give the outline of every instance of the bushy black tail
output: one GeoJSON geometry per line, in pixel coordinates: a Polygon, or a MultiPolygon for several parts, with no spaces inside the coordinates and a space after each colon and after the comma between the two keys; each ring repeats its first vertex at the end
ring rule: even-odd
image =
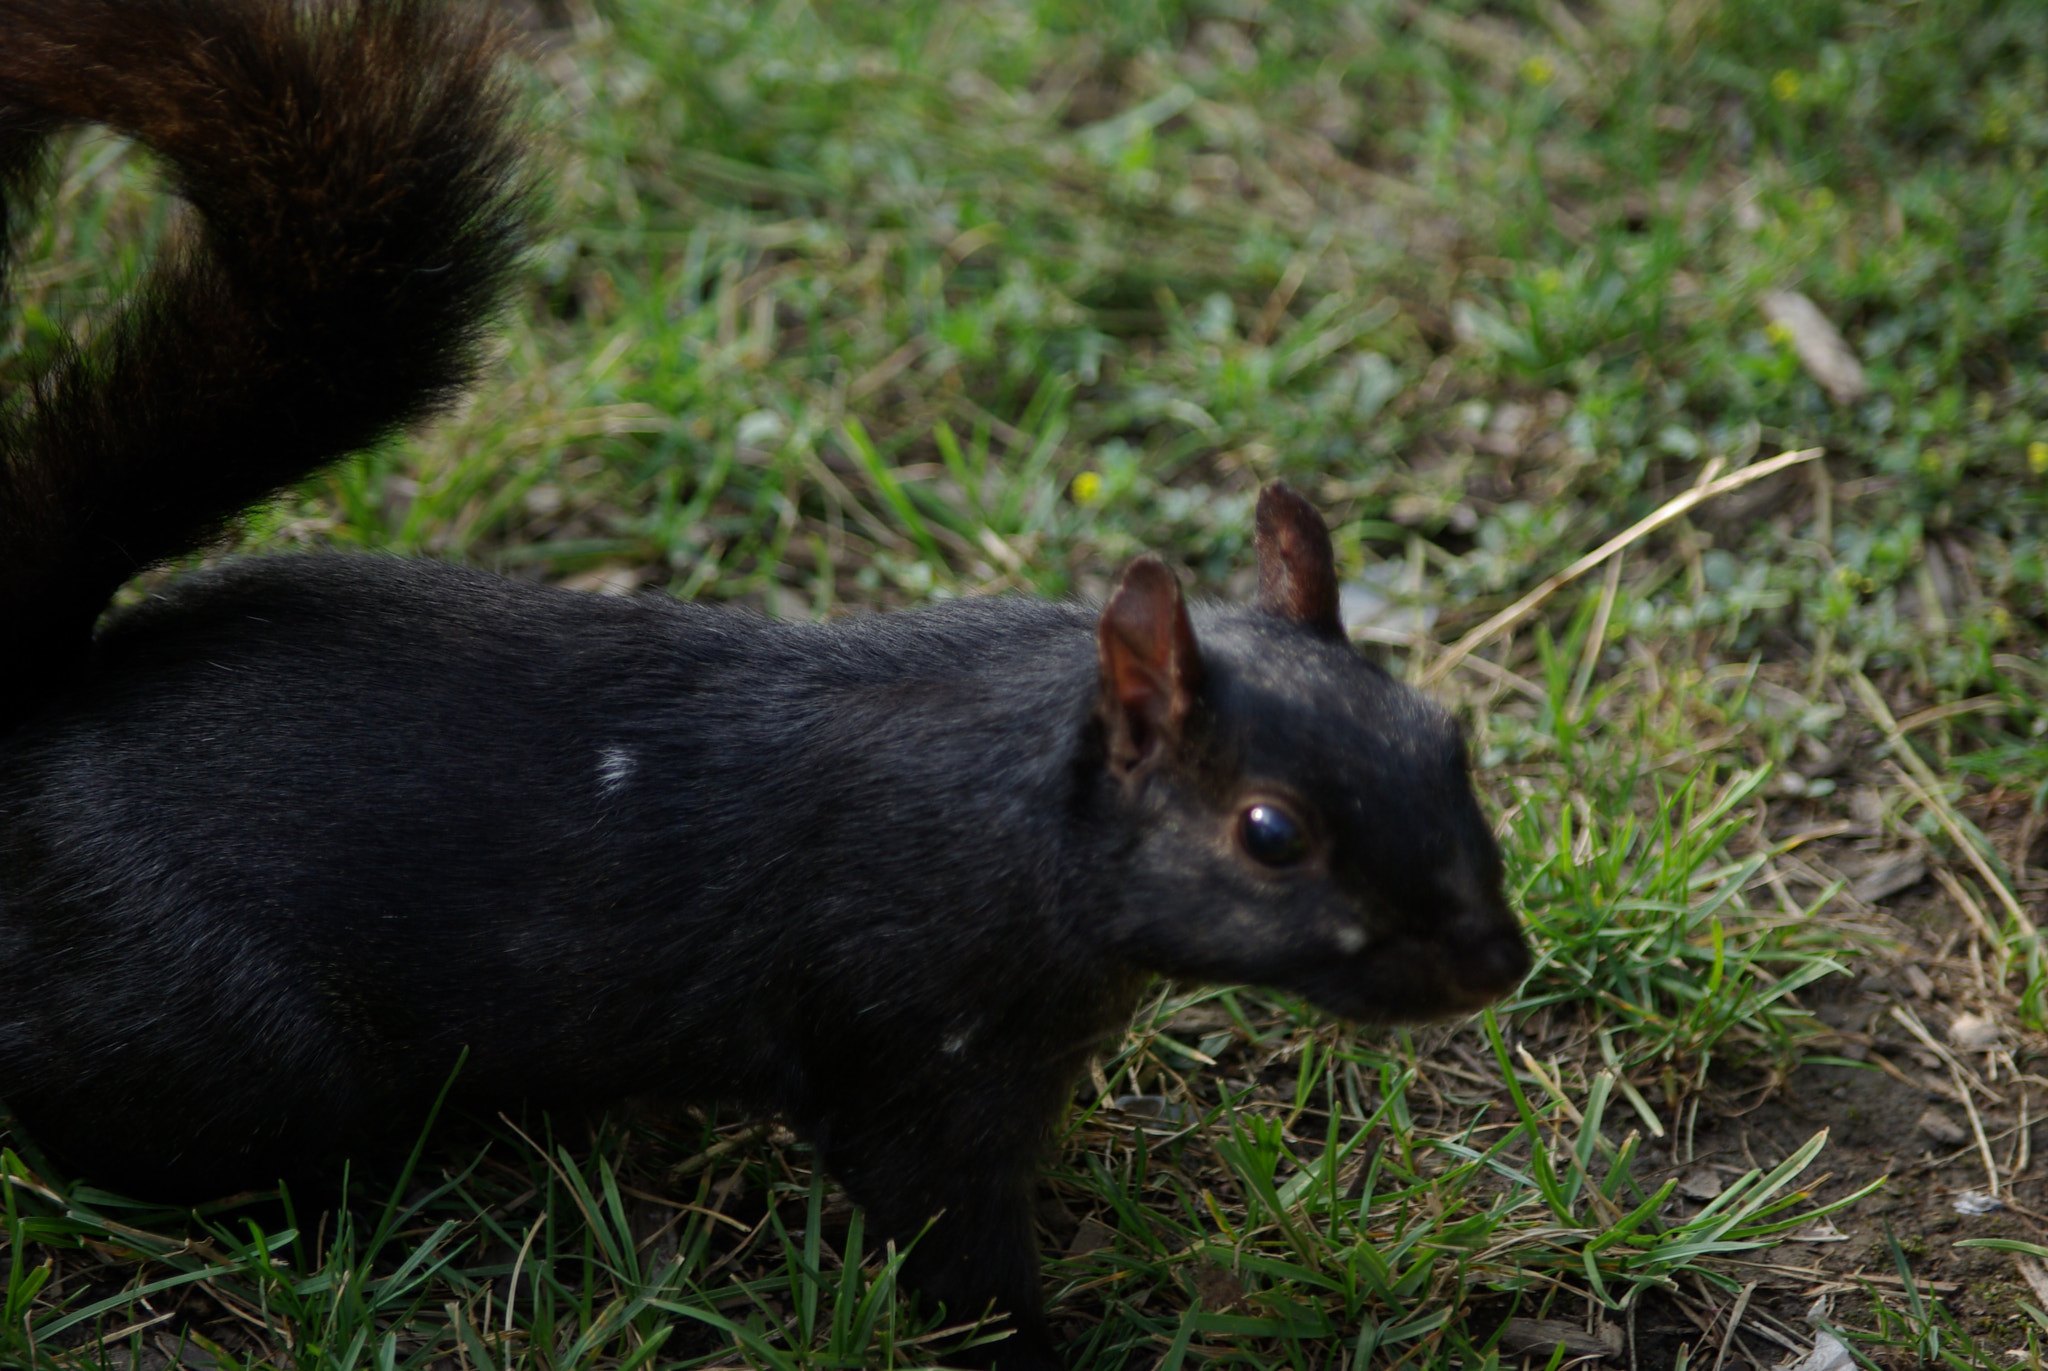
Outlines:
{"type": "Polygon", "coordinates": [[[113,322],[0,405],[0,728],[12,723],[86,657],[93,625],[113,592],[139,569],[205,544],[235,512],[339,457],[375,443],[454,398],[476,372],[482,337],[527,237],[534,195],[510,112],[515,100],[497,70],[505,42],[491,23],[428,0],[0,0],[0,230],[17,226],[50,133],[73,124],[102,123],[151,147],[197,215],[113,322]]]}

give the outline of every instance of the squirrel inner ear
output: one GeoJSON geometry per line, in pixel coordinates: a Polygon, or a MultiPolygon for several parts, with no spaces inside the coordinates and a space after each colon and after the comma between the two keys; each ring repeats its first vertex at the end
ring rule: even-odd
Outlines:
{"type": "Polygon", "coordinates": [[[1126,778],[1179,744],[1201,686],[1202,669],[1199,651],[1176,578],[1158,559],[1143,555],[1126,569],[1100,616],[1097,635],[1101,678],[1100,712],[1106,726],[1111,771],[1126,778]]]}
{"type": "Polygon", "coordinates": [[[1334,555],[1327,528],[1319,512],[1305,498],[1277,480],[1261,490],[1256,509],[1255,538],[1260,580],[1258,605],[1268,613],[1300,623],[1327,637],[1343,639],[1334,555]]]}

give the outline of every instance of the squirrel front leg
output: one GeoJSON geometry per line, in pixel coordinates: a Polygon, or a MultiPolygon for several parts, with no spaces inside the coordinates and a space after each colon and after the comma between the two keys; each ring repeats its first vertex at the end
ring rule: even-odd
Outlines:
{"type": "MultiPolygon", "coordinates": [[[[1057,1061],[977,1061],[970,1056],[949,1062],[946,1081],[888,1079],[888,1074],[846,1058],[809,1077],[812,1088],[790,1109],[793,1121],[818,1149],[824,1167],[868,1214],[869,1232],[907,1251],[900,1278],[928,1315],[942,1308],[947,1325],[965,1324],[992,1312],[1009,1335],[955,1357],[1002,1371],[1062,1371],[1045,1318],[1032,1218],[1034,1181],[1049,1133],[1068,1094],[1080,1058],[1057,1061]]],[[[883,1055],[900,1062],[904,1044],[896,1043],[883,1055]]]]}
{"type": "Polygon", "coordinates": [[[856,1145],[835,1144],[826,1151],[825,1163],[869,1214],[874,1230],[908,1248],[901,1278],[928,1315],[942,1308],[947,1325],[966,1323],[991,1311],[1011,1332],[998,1342],[977,1347],[954,1358],[1003,1371],[1064,1371],[1044,1316],[1032,1222],[1033,1158],[963,1158],[920,1137],[903,1136],[856,1145]]]}

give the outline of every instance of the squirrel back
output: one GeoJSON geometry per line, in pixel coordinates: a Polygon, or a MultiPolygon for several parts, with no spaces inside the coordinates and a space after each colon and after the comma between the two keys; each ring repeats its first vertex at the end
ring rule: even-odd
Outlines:
{"type": "Polygon", "coordinates": [[[49,137],[70,125],[103,124],[151,148],[194,215],[116,317],[83,347],[59,346],[51,364],[0,408],[0,729],[10,725],[80,667],[109,596],[140,569],[201,547],[249,504],[445,406],[473,379],[490,319],[526,241],[534,196],[510,115],[514,96],[496,70],[506,44],[493,26],[452,7],[381,0],[301,6],[274,0],[0,0],[0,229],[13,229],[45,176],[49,137]]]}

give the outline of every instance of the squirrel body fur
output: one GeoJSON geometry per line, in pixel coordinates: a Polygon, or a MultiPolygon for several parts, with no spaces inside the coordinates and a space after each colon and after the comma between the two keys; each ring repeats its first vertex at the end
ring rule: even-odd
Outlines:
{"type": "Polygon", "coordinates": [[[1030,1224],[1033,1165],[1091,1052],[1125,1024],[1146,975],[1274,984],[1356,1020],[1408,1020],[1475,1007],[1514,985],[1529,964],[1454,724],[1343,640],[1331,547],[1319,515],[1282,486],[1260,497],[1258,603],[1188,607],[1164,565],[1141,557],[1102,608],[993,597],[813,626],[654,598],[606,599],[513,582],[463,567],[372,556],[260,556],[191,575],[93,629],[113,591],[138,569],[193,548],[252,501],[417,419],[460,391],[516,258],[531,199],[489,29],[449,11],[384,0],[293,8],[257,0],[0,0],[0,134],[0,187],[11,215],[34,186],[37,144],[68,122],[106,122],[154,146],[199,223],[105,335],[53,363],[0,423],[0,628],[15,645],[0,687],[0,1096],[45,1151],[95,1183],[185,1199],[302,1177],[410,1140],[460,1058],[453,1098],[471,1107],[596,1108],[629,1096],[735,1101],[787,1117],[887,1236],[915,1243],[904,1274],[919,1294],[966,1318],[994,1304],[1015,1330],[994,1354],[1006,1371],[1059,1365],[1041,1310],[1030,1224]]]}

